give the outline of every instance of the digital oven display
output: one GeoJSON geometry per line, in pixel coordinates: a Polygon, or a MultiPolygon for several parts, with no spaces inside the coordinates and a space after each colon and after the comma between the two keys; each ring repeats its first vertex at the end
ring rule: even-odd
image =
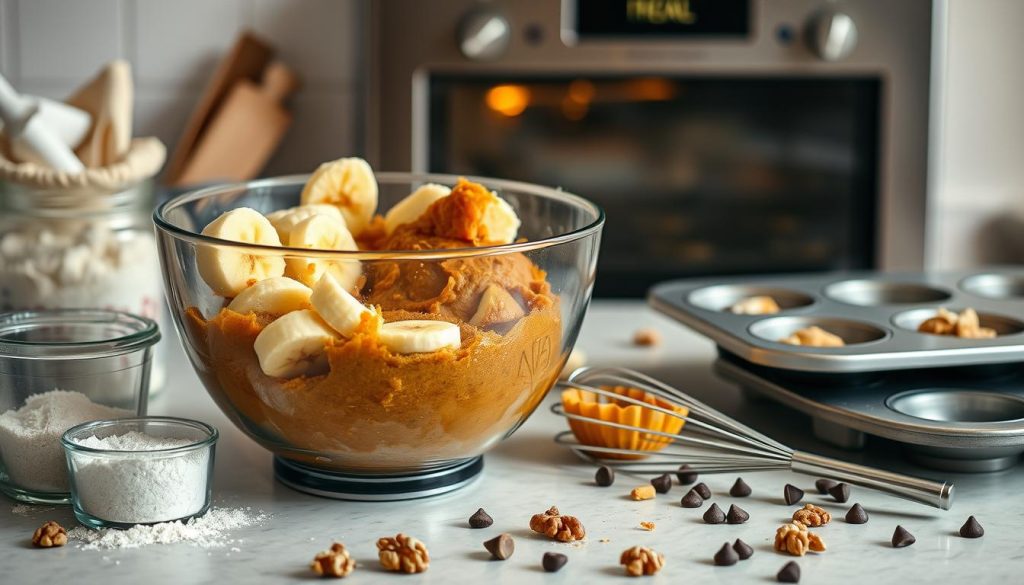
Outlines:
{"type": "Polygon", "coordinates": [[[568,28],[574,31],[576,38],[582,40],[598,38],[655,38],[659,37],[676,38],[699,37],[724,38],[747,37],[750,32],[750,0],[562,0],[567,3],[568,28]]]}

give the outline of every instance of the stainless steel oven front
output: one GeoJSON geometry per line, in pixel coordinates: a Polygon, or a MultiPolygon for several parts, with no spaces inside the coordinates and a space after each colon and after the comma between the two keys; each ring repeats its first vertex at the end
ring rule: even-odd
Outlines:
{"type": "Polygon", "coordinates": [[[598,202],[608,213],[596,294],[623,296],[641,295],[653,281],[679,276],[872,268],[921,268],[924,259],[932,4],[929,0],[443,0],[373,0],[366,151],[377,167],[496,176],[560,186],[598,202]]]}

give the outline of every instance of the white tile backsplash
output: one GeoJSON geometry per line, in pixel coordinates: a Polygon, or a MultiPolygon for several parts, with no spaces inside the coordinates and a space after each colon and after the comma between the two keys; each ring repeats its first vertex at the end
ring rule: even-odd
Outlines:
{"type": "Polygon", "coordinates": [[[138,82],[145,83],[149,82],[171,84],[188,87],[202,87],[208,79],[214,66],[246,26],[243,0],[135,0],[131,11],[135,23],[127,23],[133,34],[135,75],[138,82]]]}
{"type": "Polygon", "coordinates": [[[123,56],[120,4],[118,0],[18,0],[15,9],[18,44],[18,72],[21,79],[36,80],[89,77],[109,60],[123,56]]]}
{"type": "Polygon", "coordinates": [[[354,0],[253,0],[253,25],[256,32],[264,36],[278,48],[280,57],[295,66],[308,84],[352,82],[356,72],[358,45],[357,40],[365,25],[360,19],[359,3],[354,0]]]}
{"type": "Polygon", "coordinates": [[[359,143],[354,127],[355,98],[350,92],[340,93],[323,93],[307,91],[294,97],[292,101],[293,123],[266,170],[267,175],[276,175],[311,172],[321,162],[337,158],[359,154],[359,143]]]}
{"type": "Polygon", "coordinates": [[[177,143],[193,107],[200,97],[199,91],[187,91],[148,90],[144,89],[136,92],[133,116],[134,133],[138,136],[156,136],[170,149],[177,143]]]}

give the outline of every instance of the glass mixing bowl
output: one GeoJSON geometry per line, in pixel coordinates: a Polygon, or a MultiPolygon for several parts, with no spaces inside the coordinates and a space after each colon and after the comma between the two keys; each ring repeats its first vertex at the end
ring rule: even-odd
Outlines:
{"type": "MultiPolygon", "coordinates": [[[[161,205],[154,214],[170,307],[188,357],[211,396],[231,421],[274,455],[277,479],[298,489],[327,496],[362,499],[399,499],[445,492],[469,482],[482,468],[481,454],[515,431],[530,415],[556,381],[576,339],[593,286],[603,214],[599,207],[579,197],[559,190],[512,181],[470,177],[495,192],[513,206],[521,221],[519,242],[488,247],[393,251],[324,251],[243,244],[201,235],[202,228],[226,211],[247,206],[265,214],[298,205],[306,176],[292,176],[196,190],[161,205]],[[459,350],[402,356],[391,354],[374,343],[347,343],[327,348],[327,364],[321,371],[284,380],[263,374],[252,343],[267,322],[252,314],[245,316],[224,309],[229,300],[214,294],[197,270],[197,252],[206,246],[238,253],[240,257],[306,259],[358,266],[362,275],[354,286],[361,301],[382,307],[386,320],[416,318],[444,319],[460,325],[462,346],[459,350]],[[497,325],[471,326],[486,289],[498,280],[524,305],[518,318],[497,325]],[[438,314],[407,313],[409,304],[419,300],[427,313],[443,307],[438,314]],[[390,311],[393,297],[404,300],[403,311],[390,311]]],[[[377,173],[381,213],[426,182],[453,186],[460,177],[434,174],[377,173]]]]}

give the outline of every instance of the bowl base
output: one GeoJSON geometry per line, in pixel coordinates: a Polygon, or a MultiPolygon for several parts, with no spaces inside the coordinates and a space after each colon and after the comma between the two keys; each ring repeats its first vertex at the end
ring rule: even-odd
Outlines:
{"type": "Polygon", "coordinates": [[[477,479],[483,468],[482,455],[446,467],[417,473],[375,476],[327,471],[275,456],[274,461],[275,478],[283,484],[295,490],[327,498],[362,501],[390,501],[414,499],[443,494],[462,488],[477,479]]]}

